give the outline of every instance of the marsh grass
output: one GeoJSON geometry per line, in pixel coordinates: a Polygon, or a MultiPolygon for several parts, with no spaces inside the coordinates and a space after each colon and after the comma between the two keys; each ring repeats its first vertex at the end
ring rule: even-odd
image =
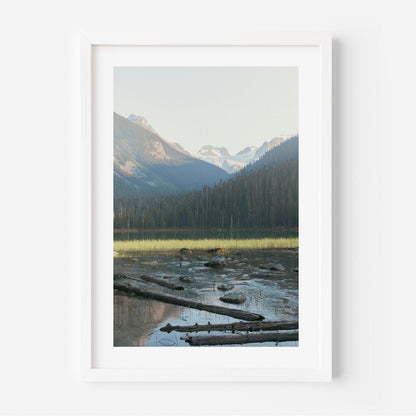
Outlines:
{"type": "Polygon", "coordinates": [[[181,240],[177,239],[167,240],[146,240],[114,241],[114,251],[119,255],[125,255],[132,254],[136,252],[150,252],[173,251],[178,251],[182,248],[186,248],[197,251],[199,250],[204,251],[215,248],[220,247],[228,251],[239,249],[261,249],[284,248],[297,248],[299,244],[298,238],[260,238],[258,239],[195,239],[181,240]]]}

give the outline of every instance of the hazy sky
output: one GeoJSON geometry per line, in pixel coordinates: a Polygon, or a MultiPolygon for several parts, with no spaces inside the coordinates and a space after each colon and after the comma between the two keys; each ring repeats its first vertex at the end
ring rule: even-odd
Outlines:
{"type": "Polygon", "coordinates": [[[137,114],[145,117],[155,130],[166,140],[180,143],[185,149],[195,153],[204,145],[209,144],[227,147],[233,155],[247,146],[260,146],[263,142],[279,135],[294,134],[298,132],[298,69],[293,67],[167,67],[163,68],[139,67],[115,67],[114,72],[114,111],[125,117],[131,114],[137,114]]]}

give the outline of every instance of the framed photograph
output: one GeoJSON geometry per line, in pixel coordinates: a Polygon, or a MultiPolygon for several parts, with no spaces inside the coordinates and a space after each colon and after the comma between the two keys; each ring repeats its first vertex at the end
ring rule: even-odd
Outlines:
{"type": "Polygon", "coordinates": [[[325,33],[269,32],[264,33],[192,34],[129,33],[81,35],[81,200],[82,375],[88,381],[331,381],[331,37],[325,33]]]}

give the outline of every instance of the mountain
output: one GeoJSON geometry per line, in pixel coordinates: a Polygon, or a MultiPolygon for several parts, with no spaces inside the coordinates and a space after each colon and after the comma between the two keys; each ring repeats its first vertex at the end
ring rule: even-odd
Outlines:
{"type": "Polygon", "coordinates": [[[298,159],[299,155],[299,138],[297,134],[276,146],[271,148],[270,150],[263,154],[263,156],[258,159],[254,162],[247,165],[242,171],[253,171],[258,170],[266,166],[274,165],[278,165],[293,159],[298,159]]]}
{"type": "Polygon", "coordinates": [[[265,153],[259,160],[249,165],[227,180],[219,182],[212,186],[180,195],[117,201],[114,208],[114,223],[116,228],[140,227],[147,228],[174,228],[187,227],[197,229],[215,228],[219,229],[246,228],[298,227],[298,136],[294,137],[265,153]]]}
{"type": "Polygon", "coordinates": [[[279,136],[274,138],[269,141],[265,141],[256,151],[253,162],[258,159],[262,157],[265,153],[269,151],[275,147],[279,145],[288,139],[289,139],[290,136],[279,136]]]}
{"type": "Polygon", "coordinates": [[[172,142],[168,142],[170,146],[174,148],[176,150],[188,156],[193,157],[194,157],[191,153],[187,151],[178,143],[172,142]]]}
{"type": "Polygon", "coordinates": [[[206,145],[197,152],[196,157],[207,162],[217,166],[229,173],[234,173],[243,168],[245,164],[239,161],[239,160],[232,157],[227,149],[223,147],[215,147],[210,145],[206,145]]]}
{"type": "Polygon", "coordinates": [[[113,156],[114,178],[114,198],[129,197],[135,197],[145,195],[160,195],[187,192],[208,185],[212,185],[220,180],[228,178],[228,174],[218,167],[187,154],[161,138],[144,118],[139,116],[129,116],[131,120],[114,113],[114,152],[113,156]]]}
{"type": "Polygon", "coordinates": [[[240,156],[255,154],[255,151],[258,149],[254,146],[250,146],[252,147],[247,147],[236,154],[236,156],[240,156]],[[254,151],[254,154],[253,153],[254,151]]]}
{"type": "Polygon", "coordinates": [[[245,166],[253,160],[254,160],[257,149],[257,147],[253,146],[249,146],[251,147],[246,147],[246,148],[237,153],[235,157],[245,166]]]}
{"type": "Polygon", "coordinates": [[[159,134],[154,130],[145,117],[133,114],[131,114],[126,118],[130,121],[144,128],[157,135],[159,134]]]}
{"type": "Polygon", "coordinates": [[[266,141],[258,148],[254,146],[247,147],[239,152],[235,155],[231,155],[227,149],[223,147],[216,147],[209,145],[204,146],[197,152],[196,157],[200,158],[200,159],[217,166],[231,174],[239,171],[247,165],[256,161],[261,158],[264,154],[285,141],[290,137],[288,136],[279,136],[267,141],[266,141]]]}
{"type": "Polygon", "coordinates": [[[229,151],[226,148],[222,147],[215,147],[211,145],[207,145],[205,146],[199,150],[198,155],[209,158],[210,157],[229,157],[230,155],[229,151]]]}

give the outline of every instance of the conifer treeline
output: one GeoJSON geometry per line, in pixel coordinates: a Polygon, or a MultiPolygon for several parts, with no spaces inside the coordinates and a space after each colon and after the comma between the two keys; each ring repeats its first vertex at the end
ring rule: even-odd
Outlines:
{"type": "Polygon", "coordinates": [[[211,187],[206,186],[201,190],[177,196],[169,196],[147,197],[132,199],[118,199],[114,201],[114,228],[152,229],[157,228],[179,228],[183,227],[204,228],[245,228],[287,226],[292,227],[298,226],[298,161],[297,157],[279,164],[267,165],[258,170],[254,169],[245,169],[235,176],[227,181],[222,181],[211,187]]]}

